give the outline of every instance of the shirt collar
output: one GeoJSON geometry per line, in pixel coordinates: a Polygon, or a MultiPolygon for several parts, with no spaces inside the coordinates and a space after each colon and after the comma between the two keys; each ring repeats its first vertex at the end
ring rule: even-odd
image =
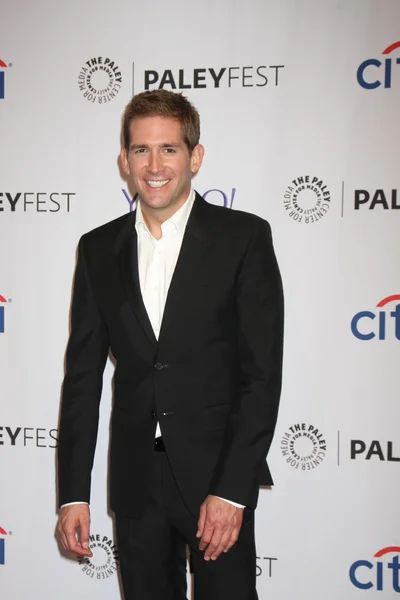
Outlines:
{"type": "MultiPolygon", "coordinates": [[[[195,199],[195,192],[192,187],[189,196],[182,206],[167,220],[162,225],[163,236],[166,230],[172,225],[176,228],[179,235],[183,237],[185,230],[195,199]]],[[[149,233],[147,226],[144,220],[141,208],[140,201],[137,201],[136,216],[135,228],[138,232],[138,226],[143,227],[149,233]]]]}

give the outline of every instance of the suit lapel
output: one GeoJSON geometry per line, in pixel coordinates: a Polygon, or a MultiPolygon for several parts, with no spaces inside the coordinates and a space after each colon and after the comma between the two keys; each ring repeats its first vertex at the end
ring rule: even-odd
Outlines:
{"type": "Polygon", "coordinates": [[[196,198],[185,231],[180,252],[168,292],[160,332],[160,341],[171,324],[180,311],[185,306],[187,294],[190,290],[191,283],[196,274],[197,268],[200,263],[206,247],[206,227],[207,217],[206,210],[207,206],[205,201],[196,192],[196,198]]]}
{"type": "Polygon", "coordinates": [[[137,235],[135,227],[135,218],[136,214],[132,213],[132,219],[129,219],[129,226],[123,231],[117,247],[117,260],[121,276],[128,298],[142,328],[148,338],[153,345],[157,345],[157,341],[145,308],[141,294],[138,268],[137,235]]]}

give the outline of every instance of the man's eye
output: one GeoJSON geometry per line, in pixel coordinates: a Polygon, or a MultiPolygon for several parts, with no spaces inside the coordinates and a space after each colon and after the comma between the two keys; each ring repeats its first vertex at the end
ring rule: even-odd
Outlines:
{"type": "Polygon", "coordinates": [[[142,154],[146,151],[145,150],[144,148],[137,148],[139,149],[135,149],[134,153],[137,154],[142,154]]]}
{"type": "Polygon", "coordinates": [[[164,149],[165,151],[165,153],[170,154],[175,153],[176,151],[175,149],[171,147],[168,147],[164,149]]]}

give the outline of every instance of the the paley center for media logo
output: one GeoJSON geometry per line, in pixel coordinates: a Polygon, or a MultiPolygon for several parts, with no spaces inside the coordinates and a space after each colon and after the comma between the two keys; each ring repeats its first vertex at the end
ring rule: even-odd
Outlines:
{"type": "Polygon", "coordinates": [[[365,60],[358,66],[356,75],[358,84],[363,88],[367,90],[374,90],[383,86],[384,90],[392,88],[394,79],[396,78],[400,79],[400,41],[391,44],[383,50],[381,56],[369,58],[365,60]]]}
{"type": "Polygon", "coordinates": [[[384,298],[376,304],[376,308],[372,310],[363,310],[355,314],[351,320],[351,333],[358,339],[362,341],[395,339],[400,341],[400,294],[394,294],[384,298]]]}
{"type": "Polygon", "coordinates": [[[100,580],[108,579],[117,571],[119,562],[118,551],[111,537],[99,534],[91,534],[89,540],[89,548],[94,555],[90,558],[77,555],[79,565],[82,567],[82,572],[91,579],[100,580]]]}
{"type": "Polygon", "coordinates": [[[360,590],[384,591],[389,593],[392,589],[395,592],[400,593],[400,564],[399,560],[400,546],[388,546],[376,552],[373,556],[372,560],[365,559],[357,560],[350,566],[349,573],[349,577],[352,584],[360,590]]]}
{"type": "Polygon", "coordinates": [[[287,215],[296,223],[309,224],[315,223],[324,217],[330,209],[331,203],[331,194],[327,184],[318,176],[308,174],[294,178],[286,188],[283,199],[283,205],[287,215]]]}
{"type": "Polygon", "coordinates": [[[327,452],[327,443],[325,437],[318,427],[313,424],[307,423],[296,423],[288,428],[281,439],[280,446],[281,452],[287,463],[294,468],[303,471],[313,470],[321,464],[325,457],[327,452]]]}
{"type": "Polygon", "coordinates": [[[205,89],[209,90],[249,88],[256,89],[275,88],[280,85],[285,64],[267,63],[243,66],[231,65],[217,65],[198,67],[179,67],[172,68],[165,65],[155,65],[150,68],[142,68],[136,61],[132,66],[132,95],[145,91],[155,89],[163,89],[184,92],[193,89],[205,89]]]}
{"type": "Polygon", "coordinates": [[[120,68],[116,62],[108,57],[104,56],[95,56],[86,61],[79,71],[78,80],[79,89],[86,100],[92,103],[101,104],[105,104],[111,101],[119,92],[122,86],[122,73],[120,68]]]}

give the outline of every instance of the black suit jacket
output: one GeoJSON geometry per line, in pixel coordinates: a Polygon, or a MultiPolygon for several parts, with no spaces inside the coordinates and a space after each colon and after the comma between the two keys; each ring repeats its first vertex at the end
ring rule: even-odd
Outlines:
{"type": "Polygon", "coordinates": [[[281,281],[273,249],[269,224],[257,216],[210,205],[197,194],[168,294],[158,342],[155,337],[141,297],[138,272],[135,213],[123,216],[84,235],[80,241],[72,306],[71,333],[68,345],[59,434],[59,502],[89,501],[91,477],[97,434],[103,371],[110,348],[116,360],[110,446],[110,500],[112,510],[130,516],[139,516],[145,504],[152,470],[154,434],[158,419],[174,475],[186,504],[196,517],[207,494],[214,494],[254,508],[257,502],[259,485],[273,483],[265,460],[276,423],[281,382],[283,303],[281,281]]]}

